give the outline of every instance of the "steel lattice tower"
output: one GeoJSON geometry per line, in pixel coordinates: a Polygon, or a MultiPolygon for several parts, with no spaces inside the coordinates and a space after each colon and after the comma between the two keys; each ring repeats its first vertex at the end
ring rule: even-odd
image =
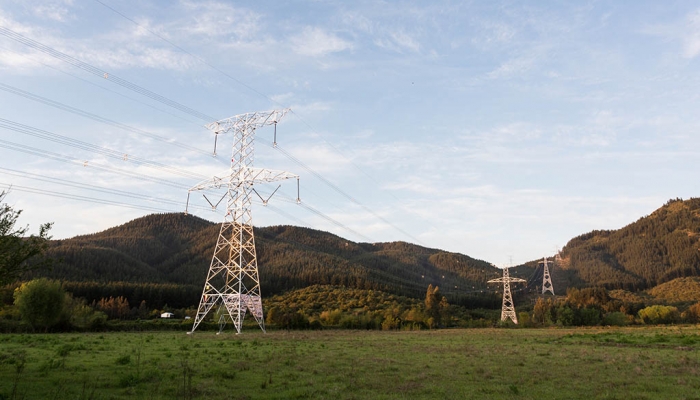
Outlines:
{"type": "Polygon", "coordinates": [[[544,257],[543,260],[543,275],[542,294],[545,294],[548,290],[553,296],[554,294],[553,285],[552,283],[548,265],[548,261],[546,257],[544,257]]]}
{"type": "Polygon", "coordinates": [[[217,205],[226,198],[226,210],[192,329],[191,334],[215,306],[220,305],[220,333],[229,319],[234,325],[238,334],[241,332],[242,324],[247,311],[251,313],[264,333],[265,329],[251,211],[252,194],[257,193],[253,187],[256,184],[296,178],[298,183],[298,175],[282,171],[276,171],[252,167],[254,151],[254,135],[256,129],[268,125],[276,125],[289,109],[243,114],[208,124],[206,127],[217,135],[233,131],[234,138],[230,169],[220,177],[216,176],[197,185],[190,189],[188,194],[194,191],[225,188],[226,192],[217,205]]]}
{"type": "Polygon", "coordinates": [[[503,269],[503,277],[487,281],[487,283],[504,283],[504,290],[502,308],[501,321],[505,321],[508,317],[516,324],[518,324],[517,316],[515,310],[514,304],[512,298],[510,286],[510,282],[526,282],[526,280],[518,278],[511,278],[509,275],[509,270],[507,267],[503,269]]]}

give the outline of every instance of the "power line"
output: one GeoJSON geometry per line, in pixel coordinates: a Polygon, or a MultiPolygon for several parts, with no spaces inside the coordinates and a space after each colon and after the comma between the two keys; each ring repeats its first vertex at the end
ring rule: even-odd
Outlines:
{"type": "Polygon", "coordinates": [[[314,170],[282,148],[278,144],[277,149],[294,162],[319,179],[338,193],[353,203],[359,206],[367,212],[371,214],[376,218],[382,221],[396,230],[402,233],[413,240],[417,243],[423,245],[421,241],[402,229],[392,223],[369,208],[344,191],[314,170]]]}
{"type": "Polygon", "coordinates": [[[147,103],[135,98],[90,81],[64,70],[32,58],[3,46],[0,47],[16,55],[25,59],[52,69],[61,73],[72,77],[83,82],[135,102],[160,112],[164,113],[201,128],[203,128],[203,126],[192,121],[182,116],[157,107],[152,104],[147,103]]]}
{"type": "MultiPolygon", "coordinates": [[[[135,84],[113,75],[103,70],[68,55],[4,27],[0,26],[0,34],[74,66],[92,74],[98,76],[157,101],[193,116],[208,121],[216,120],[215,118],[199,112],[135,84]]],[[[320,179],[332,188],[379,219],[418,243],[422,242],[379,215],[372,210],[349,195],[287,152],[280,149],[284,154],[320,179]]],[[[212,66],[200,59],[201,61],[232,79],[242,84],[241,82],[212,66]]],[[[166,40],[169,43],[179,48],[194,57],[193,55],[170,42],[166,40]]],[[[150,32],[159,37],[156,33],[150,32]]],[[[101,4],[106,5],[98,1],[101,4]]]]}
{"type": "Polygon", "coordinates": [[[121,207],[137,209],[154,212],[172,212],[174,211],[161,208],[123,203],[114,201],[71,194],[46,190],[42,188],[35,188],[4,183],[0,183],[0,187],[9,190],[9,189],[29,193],[49,196],[74,200],[89,202],[98,204],[118,206],[121,207]]]}
{"type": "MultiPolygon", "coordinates": [[[[105,166],[92,162],[76,160],[68,156],[46,151],[30,146],[9,142],[4,140],[0,140],[0,147],[9,149],[60,161],[76,164],[81,164],[85,167],[97,168],[98,169],[131,177],[138,179],[162,184],[180,189],[188,188],[188,186],[174,182],[148,176],[116,168],[105,166]]],[[[351,233],[368,241],[372,241],[370,239],[311,206],[305,203],[300,203],[303,207],[314,214],[351,233]]],[[[11,125],[7,126],[3,123],[4,120],[0,118],[0,127],[17,131],[22,133],[22,129],[11,125]]]]}
{"type": "Polygon", "coordinates": [[[157,140],[161,142],[188,150],[195,151],[202,154],[210,155],[210,152],[188,145],[179,142],[173,139],[164,137],[108,119],[92,113],[34,94],[6,84],[0,83],[0,90],[37,102],[99,122],[130,132],[135,133],[157,140]]]}
{"type": "Polygon", "coordinates": [[[93,168],[127,176],[137,179],[165,185],[180,189],[186,189],[189,187],[179,183],[157,178],[112,167],[105,166],[92,161],[83,161],[61,154],[38,149],[34,147],[11,142],[0,139],[0,147],[15,151],[26,153],[58,161],[69,163],[76,165],[81,165],[87,168],[93,168]]]}
{"type": "MultiPolygon", "coordinates": [[[[277,101],[260,92],[236,78],[206,61],[202,58],[192,53],[132,19],[110,6],[99,0],[94,0],[98,3],[105,7],[165,42],[202,63],[255,93],[278,105],[282,105],[277,101]]],[[[346,193],[341,190],[335,185],[307,166],[294,157],[289,153],[278,147],[276,148],[293,161],[321,180],[330,187],[354,203],[360,206],[368,212],[385,223],[414,241],[419,244],[424,245],[420,240],[376,213],[346,193]]],[[[324,143],[351,163],[357,169],[376,183],[378,182],[369,174],[364,171],[356,164],[336,148],[326,141],[322,139],[324,143]]],[[[304,119],[299,114],[292,112],[297,118],[312,131],[318,135],[315,129],[304,119]]],[[[390,194],[394,199],[400,200],[391,194],[390,194]]]]}
{"type": "Polygon", "coordinates": [[[42,52],[50,56],[65,62],[89,73],[102,78],[147,97],[185,113],[208,122],[216,119],[179,103],[126,80],[118,77],[106,71],[61,52],[32,39],[26,37],[6,27],[0,26],[0,35],[16,41],[26,46],[42,52]]]}
{"type": "Polygon", "coordinates": [[[91,144],[64,136],[1,118],[0,119],[0,128],[4,128],[10,130],[73,147],[103,155],[112,158],[121,160],[127,162],[132,162],[138,165],[145,165],[154,168],[163,170],[173,174],[194,179],[203,179],[202,175],[196,174],[160,163],[151,161],[122,152],[91,144]]]}
{"type": "MultiPolygon", "coordinates": [[[[78,182],[26,172],[0,167],[0,173],[8,175],[51,183],[99,192],[111,195],[120,196],[138,199],[181,207],[183,206],[183,202],[174,201],[160,197],[156,197],[125,191],[114,189],[78,182]]],[[[196,208],[207,209],[204,207],[195,206],[196,208]]]]}
{"type": "Polygon", "coordinates": [[[202,58],[190,52],[148,28],[140,24],[122,13],[99,0],[94,0],[98,3],[124,18],[133,23],[137,26],[169,44],[179,50],[225,76],[244,87],[274,103],[281,105],[276,101],[267,96],[222,70],[211,64],[202,58]]]}

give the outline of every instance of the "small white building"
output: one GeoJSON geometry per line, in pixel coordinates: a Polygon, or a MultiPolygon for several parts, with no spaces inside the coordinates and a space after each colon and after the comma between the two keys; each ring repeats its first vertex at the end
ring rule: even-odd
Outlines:
{"type": "Polygon", "coordinates": [[[165,312],[160,315],[161,318],[173,318],[174,316],[174,314],[169,312],[165,312]]]}

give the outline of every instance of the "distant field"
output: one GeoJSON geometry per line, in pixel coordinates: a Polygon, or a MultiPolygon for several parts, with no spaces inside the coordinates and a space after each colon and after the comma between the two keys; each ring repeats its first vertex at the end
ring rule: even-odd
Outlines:
{"type": "Polygon", "coordinates": [[[259,332],[251,327],[242,334],[202,332],[193,336],[170,332],[0,335],[0,398],[37,399],[341,399],[451,399],[474,398],[505,399],[700,399],[700,326],[650,328],[530,329],[478,329],[407,332],[360,331],[259,332]]]}

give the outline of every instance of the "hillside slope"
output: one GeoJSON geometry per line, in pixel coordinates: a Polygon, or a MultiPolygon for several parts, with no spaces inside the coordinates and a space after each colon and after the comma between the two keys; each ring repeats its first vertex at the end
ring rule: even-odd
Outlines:
{"type": "MultiPolygon", "coordinates": [[[[401,242],[383,243],[355,243],[329,233],[311,229],[288,226],[274,226],[255,229],[261,284],[266,295],[317,284],[324,285],[342,285],[352,288],[381,290],[399,295],[421,297],[429,284],[440,286],[442,293],[453,299],[464,298],[466,288],[473,294],[485,288],[485,281],[498,276],[499,272],[487,262],[461,255],[401,242]]],[[[153,214],[98,233],[51,242],[49,255],[58,260],[54,269],[41,274],[54,278],[72,281],[172,283],[201,286],[204,282],[220,226],[196,217],[179,214],[153,214]]]]}
{"type": "Polygon", "coordinates": [[[671,200],[648,216],[641,218],[637,221],[618,230],[604,231],[600,230],[591,232],[572,239],[562,250],[563,261],[561,267],[569,276],[569,285],[582,285],[603,286],[613,289],[625,289],[633,291],[650,288],[676,278],[700,275],[700,198],[692,198],[684,201],[679,199],[671,200]]]}

